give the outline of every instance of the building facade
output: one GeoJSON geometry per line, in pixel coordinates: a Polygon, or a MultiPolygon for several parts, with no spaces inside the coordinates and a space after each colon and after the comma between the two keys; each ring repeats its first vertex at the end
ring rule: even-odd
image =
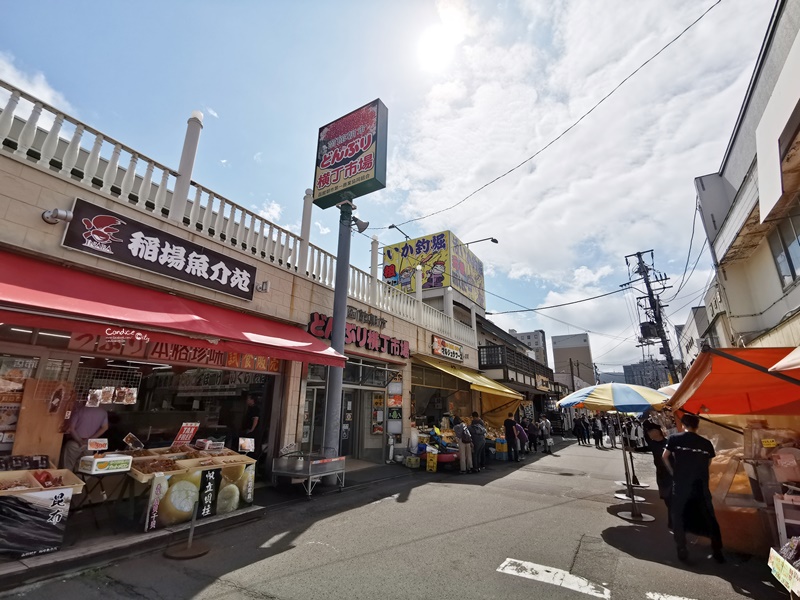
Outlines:
{"type": "Polygon", "coordinates": [[[509,333],[525,344],[532,352],[532,357],[538,362],[546,366],[549,366],[546,344],[546,336],[544,330],[537,330],[526,332],[519,332],[510,328],[509,333]]]}
{"type": "Polygon", "coordinates": [[[800,189],[800,82],[796,75],[800,69],[800,3],[780,0],[776,5],[761,50],[719,171],[696,178],[695,183],[700,212],[716,270],[716,277],[705,298],[708,326],[699,336],[715,346],[796,346],[800,341],[800,285],[800,202],[797,195],[800,189]]]}
{"type": "Polygon", "coordinates": [[[551,338],[554,359],[553,368],[555,373],[571,375],[586,381],[595,382],[595,373],[588,333],[557,336],[551,338]]]}
{"type": "Polygon", "coordinates": [[[637,363],[623,366],[625,379],[625,383],[644,386],[657,389],[671,384],[669,368],[666,360],[660,360],[648,359],[637,363]]]}

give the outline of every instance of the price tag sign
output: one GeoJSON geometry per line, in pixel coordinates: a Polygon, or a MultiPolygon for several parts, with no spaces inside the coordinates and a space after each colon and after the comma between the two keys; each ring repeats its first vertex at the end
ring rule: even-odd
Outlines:
{"type": "Polygon", "coordinates": [[[132,433],[128,433],[123,439],[128,447],[135,450],[144,448],[144,444],[132,433]]]}
{"type": "Polygon", "coordinates": [[[93,439],[88,439],[88,450],[94,452],[100,452],[104,451],[108,449],[108,440],[105,438],[97,438],[93,439]]]}
{"type": "Polygon", "coordinates": [[[178,446],[190,444],[199,429],[199,422],[192,423],[183,423],[171,446],[178,446]]]}
{"type": "Polygon", "coordinates": [[[255,442],[254,438],[245,438],[239,437],[239,453],[245,453],[254,452],[255,446],[255,442]]]}
{"type": "Polygon", "coordinates": [[[777,443],[775,439],[763,439],[761,442],[763,447],[766,448],[773,448],[777,447],[777,443]]]}

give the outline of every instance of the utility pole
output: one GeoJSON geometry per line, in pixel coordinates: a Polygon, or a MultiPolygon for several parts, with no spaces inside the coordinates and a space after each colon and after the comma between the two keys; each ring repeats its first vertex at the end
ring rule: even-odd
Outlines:
{"type": "Polygon", "coordinates": [[[575,377],[573,367],[573,362],[572,358],[569,358],[570,373],[571,377],[572,388],[572,392],[576,392],[575,385],[575,377]]]}
{"type": "Polygon", "coordinates": [[[647,297],[655,326],[657,335],[661,342],[668,368],[673,380],[677,382],[678,378],[672,355],[667,338],[666,332],[663,325],[662,310],[660,299],[656,297],[653,291],[650,279],[650,269],[645,263],[643,259],[642,252],[636,252],[637,264],[635,272],[641,276],[645,284],[647,292],[647,297]]]}

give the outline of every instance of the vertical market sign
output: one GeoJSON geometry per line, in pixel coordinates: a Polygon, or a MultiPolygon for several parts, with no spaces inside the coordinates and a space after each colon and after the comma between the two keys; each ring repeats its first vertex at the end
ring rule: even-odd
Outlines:
{"type": "Polygon", "coordinates": [[[343,200],[343,193],[349,193],[355,198],[385,188],[386,182],[386,162],[388,110],[379,98],[372,102],[320,128],[318,140],[313,196],[314,204],[324,209],[334,206],[343,200]]]}

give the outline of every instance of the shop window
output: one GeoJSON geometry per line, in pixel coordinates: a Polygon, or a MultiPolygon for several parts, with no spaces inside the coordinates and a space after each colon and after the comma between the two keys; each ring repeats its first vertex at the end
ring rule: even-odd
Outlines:
{"type": "Polygon", "coordinates": [[[418,366],[414,365],[412,368],[412,375],[411,379],[412,385],[424,385],[424,371],[423,367],[418,366]]]}
{"type": "Polygon", "coordinates": [[[72,366],[72,361],[59,359],[48,359],[44,369],[43,380],[54,381],[62,381],[67,380],[72,366]]]}
{"type": "Polygon", "coordinates": [[[360,380],[361,374],[361,364],[352,360],[348,360],[344,367],[343,376],[343,382],[347,383],[358,384],[360,380]]]}
{"type": "Polygon", "coordinates": [[[792,284],[798,277],[798,270],[800,266],[800,217],[796,208],[793,215],[781,221],[778,226],[768,237],[769,246],[775,262],[781,282],[784,288],[792,284]]]}
{"type": "Polygon", "coordinates": [[[443,388],[442,381],[442,372],[437,370],[430,369],[426,369],[424,376],[424,385],[431,387],[439,388],[443,388]]]}
{"type": "Polygon", "coordinates": [[[464,381],[452,375],[448,374],[442,374],[442,387],[446,389],[459,389],[459,382],[464,381]]]}
{"type": "Polygon", "coordinates": [[[322,365],[318,365],[310,364],[308,371],[308,380],[311,381],[324,382],[326,378],[326,367],[322,365]]]}

